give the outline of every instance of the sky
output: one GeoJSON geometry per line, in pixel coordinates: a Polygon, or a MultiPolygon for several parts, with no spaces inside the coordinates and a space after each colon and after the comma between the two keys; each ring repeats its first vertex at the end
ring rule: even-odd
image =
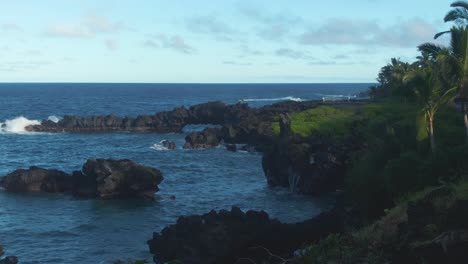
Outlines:
{"type": "Polygon", "coordinates": [[[443,23],[443,17],[450,9],[450,0],[350,0],[328,1],[306,0],[200,0],[194,1],[166,0],[0,0],[0,82],[112,82],[179,83],[271,83],[374,82],[379,69],[394,56],[410,62],[418,55],[416,45],[426,42],[431,42],[435,33],[450,28],[450,24],[443,23]]]}

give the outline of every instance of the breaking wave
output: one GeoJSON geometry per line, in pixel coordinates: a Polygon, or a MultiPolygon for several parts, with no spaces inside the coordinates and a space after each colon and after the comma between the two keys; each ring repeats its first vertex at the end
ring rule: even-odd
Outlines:
{"type": "Polygon", "coordinates": [[[50,116],[49,115],[48,120],[53,122],[55,123],[58,123],[61,119],[61,118],[54,115],[50,116]]]}
{"type": "Polygon", "coordinates": [[[290,101],[301,102],[305,100],[303,99],[298,97],[288,96],[287,97],[273,98],[252,98],[242,99],[239,101],[244,102],[252,102],[269,101],[290,101]]]}
{"type": "Polygon", "coordinates": [[[22,116],[12,119],[6,119],[4,123],[0,123],[0,132],[3,133],[27,133],[26,129],[24,129],[28,126],[35,125],[40,125],[41,123],[40,121],[36,120],[32,120],[28,119],[23,116],[22,116]]]}

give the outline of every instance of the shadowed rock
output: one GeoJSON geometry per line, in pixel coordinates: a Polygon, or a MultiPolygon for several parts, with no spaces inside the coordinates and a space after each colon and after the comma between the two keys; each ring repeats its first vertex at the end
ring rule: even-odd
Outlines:
{"type": "Polygon", "coordinates": [[[207,128],[200,132],[194,132],[185,137],[185,141],[186,141],[183,147],[185,149],[195,149],[210,148],[215,147],[219,145],[221,140],[221,134],[220,129],[216,128],[207,128]]]}
{"type": "Polygon", "coordinates": [[[154,198],[154,193],[159,190],[158,186],[164,178],[159,170],[137,164],[129,160],[113,160],[97,159],[95,160],[89,160],[84,164],[81,172],[74,172],[73,176],[74,186],[73,192],[77,195],[105,198],[116,198],[141,197],[154,198]]]}
{"type": "Polygon", "coordinates": [[[61,171],[45,169],[33,166],[28,169],[19,169],[7,175],[0,180],[0,187],[4,188],[8,191],[15,192],[50,192],[48,193],[64,192],[70,190],[71,184],[70,177],[65,173],[61,171]]]}
{"type": "Polygon", "coordinates": [[[154,199],[154,193],[158,191],[158,186],[163,179],[162,173],[158,170],[153,168],[143,166],[128,160],[93,159],[86,162],[81,171],[75,171],[71,176],[61,171],[55,170],[50,170],[37,167],[32,167],[26,170],[22,169],[17,170],[7,175],[0,180],[0,187],[12,192],[55,192],[59,193],[68,192],[80,197],[101,198],[107,199],[112,198],[121,198],[142,197],[154,199]]]}
{"type": "Polygon", "coordinates": [[[151,253],[155,255],[155,262],[164,263],[168,261],[177,260],[187,264],[203,263],[207,264],[222,263],[253,263],[241,261],[248,258],[256,263],[263,263],[271,257],[266,250],[276,255],[286,258],[296,249],[305,243],[315,241],[327,233],[340,231],[342,227],[338,215],[334,213],[325,213],[313,219],[297,224],[285,224],[269,217],[267,213],[254,211],[242,212],[238,207],[233,207],[231,211],[222,210],[218,212],[213,211],[203,215],[183,216],[178,219],[176,224],[167,227],[159,233],[154,233],[153,238],[148,243],[151,253]]]}

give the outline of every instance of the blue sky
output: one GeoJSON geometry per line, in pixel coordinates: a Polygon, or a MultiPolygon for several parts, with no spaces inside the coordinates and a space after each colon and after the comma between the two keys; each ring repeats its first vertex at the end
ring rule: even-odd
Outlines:
{"type": "Polygon", "coordinates": [[[16,0],[2,2],[0,6],[0,82],[373,82],[380,68],[392,57],[399,57],[410,62],[417,54],[416,46],[420,43],[430,41],[435,33],[451,26],[441,21],[452,1],[442,0],[433,1],[411,0],[357,0],[335,1],[291,0],[225,0],[221,1],[114,0],[16,0]]]}

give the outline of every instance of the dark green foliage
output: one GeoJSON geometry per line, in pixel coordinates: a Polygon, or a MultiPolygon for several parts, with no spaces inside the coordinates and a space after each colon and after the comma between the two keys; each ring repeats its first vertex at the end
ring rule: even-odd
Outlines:
{"type": "Polygon", "coordinates": [[[398,197],[411,191],[416,191],[418,188],[427,184],[435,184],[438,182],[431,182],[426,179],[421,179],[419,172],[419,170],[423,161],[416,152],[407,152],[401,154],[399,158],[393,159],[388,161],[385,166],[383,170],[383,175],[387,189],[387,191],[391,197],[398,197]]]}
{"type": "Polygon", "coordinates": [[[371,218],[383,214],[385,208],[392,207],[397,200],[409,193],[431,186],[458,178],[467,171],[468,163],[466,159],[468,153],[465,147],[460,146],[464,136],[460,115],[455,112],[453,108],[445,107],[440,110],[436,120],[435,133],[440,147],[432,154],[429,148],[426,125],[421,117],[417,107],[413,104],[405,103],[400,100],[389,99],[365,106],[362,114],[366,121],[359,131],[365,137],[365,143],[363,148],[355,153],[350,164],[346,181],[346,189],[349,196],[360,208],[365,218],[371,218]]]}

